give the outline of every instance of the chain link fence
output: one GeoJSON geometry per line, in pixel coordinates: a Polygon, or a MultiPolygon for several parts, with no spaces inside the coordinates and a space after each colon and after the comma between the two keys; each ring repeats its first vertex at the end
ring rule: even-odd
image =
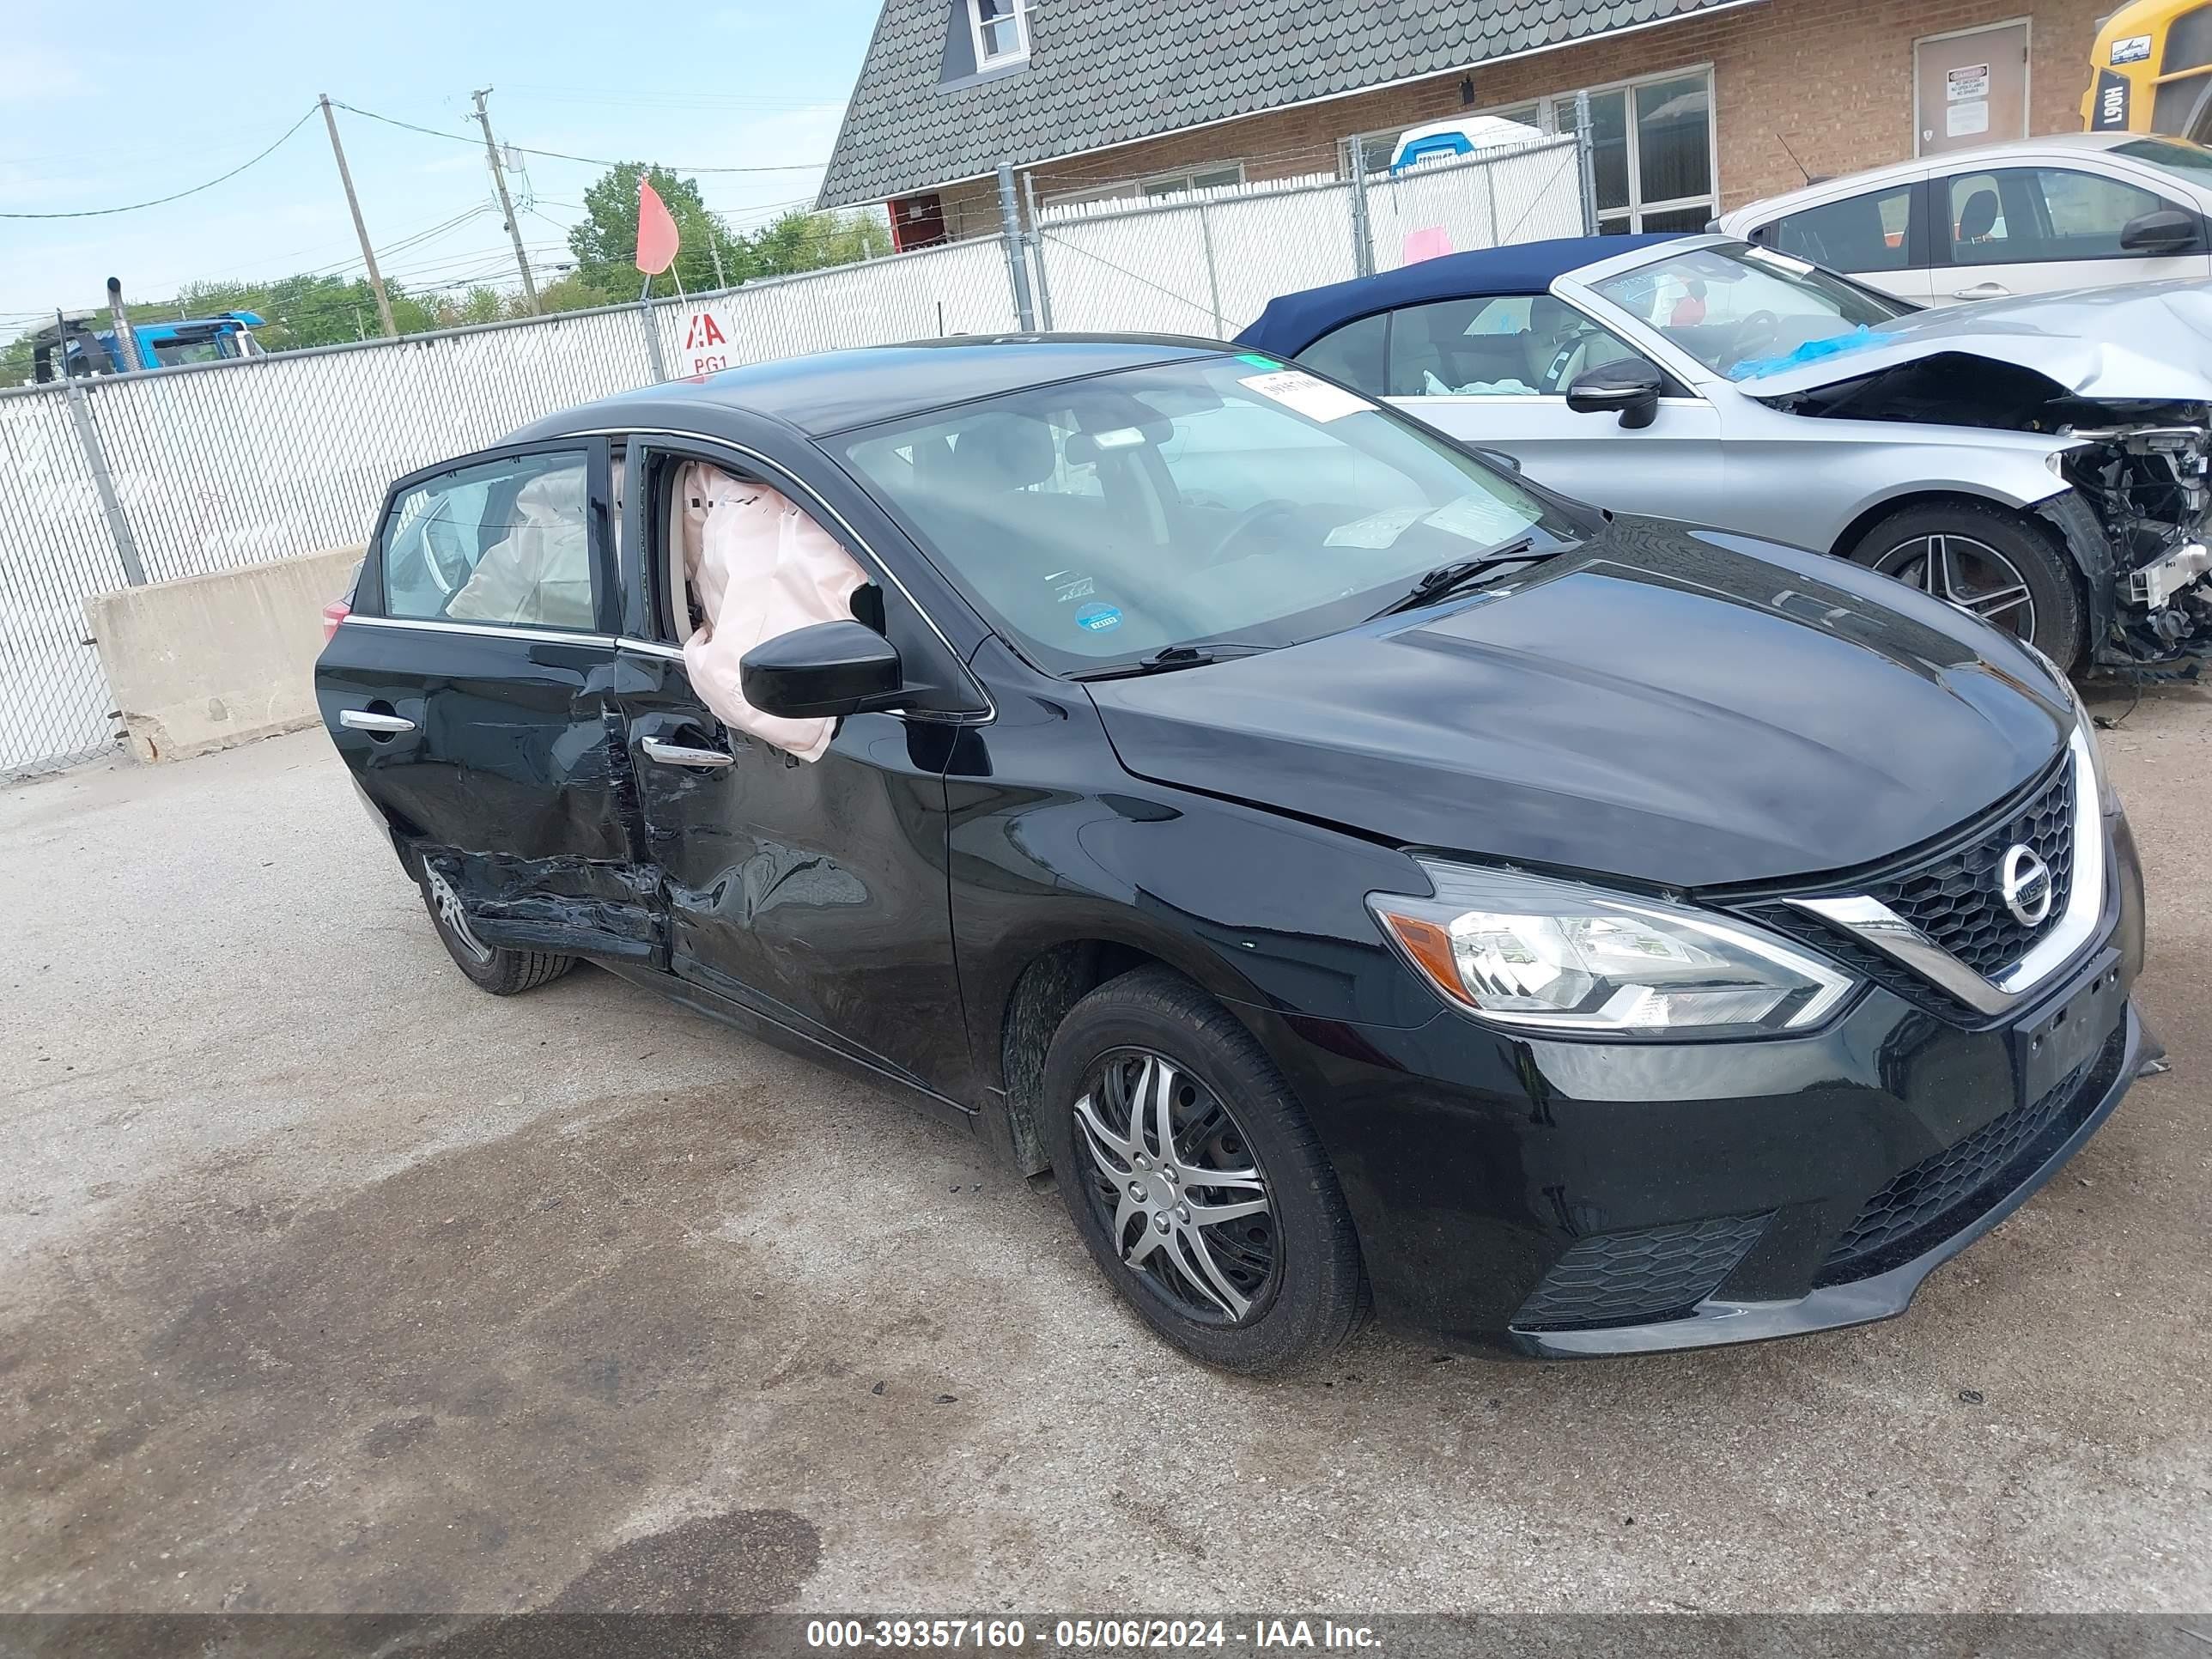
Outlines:
{"type": "Polygon", "coordinates": [[[1013,267],[1024,260],[1038,325],[1067,331],[1145,331],[1226,337],[1249,325],[1272,296],[1395,266],[1426,248],[1466,249],[1582,232],[1587,216],[1571,137],[1376,181],[1319,177],[1195,192],[1156,206],[1097,204],[1031,213],[1029,228],[709,295],[212,364],[0,391],[0,776],[48,769],[105,753],[113,742],[109,695],[82,616],[86,598],[124,585],[207,574],[362,540],[392,477],[494,441],[520,426],[578,404],[676,376],[824,349],[1021,327],[1013,267]],[[701,338],[693,319],[711,311],[718,338],[701,338]]]}

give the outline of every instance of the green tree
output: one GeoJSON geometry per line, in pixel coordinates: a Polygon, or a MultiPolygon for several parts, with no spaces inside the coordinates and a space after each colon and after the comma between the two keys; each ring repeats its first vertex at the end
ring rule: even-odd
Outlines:
{"type": "Polygon", "coordinates": [[[761,275],[781,275],[825,268],[886,254],[891,250],[888,225],[872,216],[859,212],[848,215],[792,210],[758,230],[750,240],[752,256],[761,275]]]}
{"type": "MultiPolygon", "coordinates": [[[[719,252],[723,281],[734,285],[757,272],[749,243],[728,232],[705,207],[696,183],[646,163],[625,163],[612,168],[583,192],[586,217],[569,230],[568,244],[576,258],[575,278],[591,290],[623,300],[637,298],[643,279],[635,264],[638,225],[638,181],[647,178],[668,208],[679,232],[679,249],[672,269],[685,292],[698,292],[716,288],[716,256],[719,252]]],[[[677,293],[677,283],[665,272],[652,278],[652,293],[665,296],[677,293]]]]}
{"type": "Polygon", "coordinates": [[[539,304],[542,313],[550,313],[590,308],[616,303],[622,299],[635,299],[635,287],[627,295],[611,295],[594,288],[580,275],[570,273],[539,288],[539,304]]]}

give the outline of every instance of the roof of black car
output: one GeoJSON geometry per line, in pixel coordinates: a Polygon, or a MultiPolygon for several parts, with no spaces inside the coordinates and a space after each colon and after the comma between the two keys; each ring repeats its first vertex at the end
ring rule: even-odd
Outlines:
{"type": "Polygon", "coordinates": [[[618,423],[649,405],[663,418],[672,402],[704,412],[719,410],[765,416],[817,436],[1023,389],[1123,368],[1222,354],[1233,349],[1222,343],[1171,336],[1034,334],[972,337],[841,350],[774,361],[644,387],[602,399],[536,423],[518,436],[550,436],[618,423]]]}

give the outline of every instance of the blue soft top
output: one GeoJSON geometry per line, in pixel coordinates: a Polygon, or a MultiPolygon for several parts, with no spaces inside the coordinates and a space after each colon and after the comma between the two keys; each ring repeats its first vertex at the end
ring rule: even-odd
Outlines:
{"type": "Polygon", "coordinates": [[[1634,248],[1674,239],[1682,232],[1542,240],[1437,257],[1369,276],[1276,297],[1237,342],[1281,357],[1291,357],[1334,329],[1364,316],[1410,305],[1473,295],[1543,294],[1558,276],[1634,248]]]}

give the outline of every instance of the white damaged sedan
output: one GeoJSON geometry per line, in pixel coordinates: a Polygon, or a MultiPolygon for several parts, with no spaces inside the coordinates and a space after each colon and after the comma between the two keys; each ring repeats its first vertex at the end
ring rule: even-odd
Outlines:
{"type": "Polygon", "coordinates": [[[1536,481],[1602,507],[1714,526],[1844,556],[1905,580],[2025,639],[2068,670],[2099,666],[2154,676],[2191,673],[2212,645],[2208,422],[2212,422],[2212,286],[2190,280],[1920,309],[1789,255],[1724,236],[1575,239],[1450,256],[1276,301],[1240,339],[1395,401],[1459,440],[1508,453],[1536,481]]]}

